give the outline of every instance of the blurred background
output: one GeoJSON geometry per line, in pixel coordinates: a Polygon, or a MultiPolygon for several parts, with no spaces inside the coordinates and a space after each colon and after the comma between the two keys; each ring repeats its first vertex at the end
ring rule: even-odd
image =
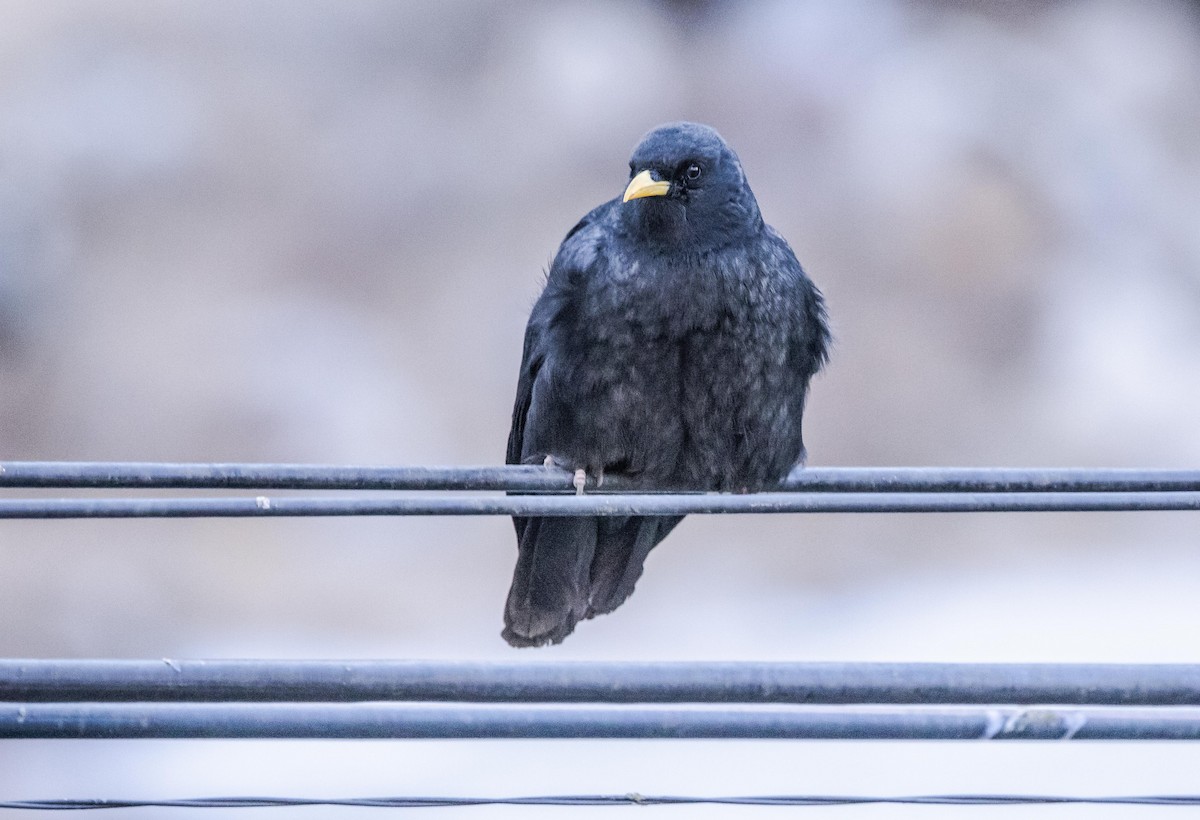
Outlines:
{"type": "MultiPolygon", "coordinates": [[[[812,465],[1200,467],[1200,5],[1176,1],[915,0],[500,3],[482,2],[85,2],[0,0],[0,459],[327,462],[369,464],[493,464],[502,462],[525,320],[559,240],[585,211],[623,190],[629,151],[657,123],[687,118],[713,124],[739,152],[767,220],[782,232],[828,299],[836,337],[832,363],[811,390],[806,436],[812,465]]],[[[0,657],[296,657],[1098,661],[1196,661],[1200,652],[1200,562],[1194,513],[1068,515],[691,517],[653,554],[636,595],[615,614],[585,624],[561,647],[516,653],[500,641],[501,609],[516,551],[506,519],[0,522],[0,657]]],[[[1191,791],[1200,754],[1190,747],[977,747],[893,744],[368,743],[0,743],[0,797],[122,797],[252,793],[882,792],[1191,791]]],[[[798,809],[802,812],[925,817],[947,809],[798,809]]],[[[1075,816],[1057,807],[991,811],[1075,816]]]]}

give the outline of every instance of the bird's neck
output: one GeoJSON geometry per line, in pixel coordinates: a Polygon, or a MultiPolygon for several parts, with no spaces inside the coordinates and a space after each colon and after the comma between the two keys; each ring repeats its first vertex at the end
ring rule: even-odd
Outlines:
{"type": "Polygon", "coordinates": [[[718,210],[700,214],[691,214],[686,206],[673,202],[650,202],[623,212],[626,233],[633,241],[657,252],[674,255],[708,253],[729,245],[747,241],[763,231],[763,221],[753,195],[732,199],[718,210]]]}

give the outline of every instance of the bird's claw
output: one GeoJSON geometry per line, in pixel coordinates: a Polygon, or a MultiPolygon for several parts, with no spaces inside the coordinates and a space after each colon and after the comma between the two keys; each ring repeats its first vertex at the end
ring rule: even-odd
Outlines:
{"type": "MultiPolygon", "coordinates": [[[[587,474],[585,468],[580,468],[573,471],[572,484],[579,496],[584,494],[587,482],[587,474]]],[[[561,469],[567,466],[559,461],[552,455],[546,455],[543,461],[543,466],[548,469],[561,469]]],[[[601,470],[598,474],[596,485],[598,487],[602,485],[603,481],[603,471],[601,470]]]]}

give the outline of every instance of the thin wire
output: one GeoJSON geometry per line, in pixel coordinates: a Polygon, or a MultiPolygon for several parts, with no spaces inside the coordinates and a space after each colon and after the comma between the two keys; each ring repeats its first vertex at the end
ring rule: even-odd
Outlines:
{"type": "Polygon", "coordinates": [[[282,497],[228,498],[0,499],[0,519],[167,518],[330,516],[448,516],[452,515],[587,516],[795,513],[1052,512],[1200,510],[1200,491],[1162,492],[1032,493],[810,493],[696,494],[555,495],[311,498],[282,497]]]}
{"type": "Polygon", "coordinates": [[[65,799],[0,801],[0,809],[31,810],[88,810],[134,808],[265,808],[316,806],[379,808],[425,808],[506,805],[535,806],[635,806],[658,805],[721,805],[793,807],[878,804],[980,806],[1067,804],[1114,805],[1200,806],[1200,795],[1067,796],[1063,795],[1018,795],[984,794],[893,796],[824,795],[706,796],[647,795],[628,793],[604,795],[569,795],[514,797],[415,797],[319,798],[249,796],[176,799],[65,799]]]}

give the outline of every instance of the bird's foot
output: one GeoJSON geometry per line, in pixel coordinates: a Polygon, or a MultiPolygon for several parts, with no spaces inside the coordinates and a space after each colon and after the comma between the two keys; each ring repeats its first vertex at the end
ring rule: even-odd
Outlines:
{"type": "MultiPolygon", "coordinates": [[[[572,485],[578,495],[584,494],[587,484],[587,471],[584,467],[572,470],[569,463],[556,458],[552,455],[545,455],[543,462],[543,466],[548,469],[563,469],[573,472],[572,485]]],[[[595,488],[602,487],[604,480],[604,473],[602,468],[596,472],[595,488]]]]}

